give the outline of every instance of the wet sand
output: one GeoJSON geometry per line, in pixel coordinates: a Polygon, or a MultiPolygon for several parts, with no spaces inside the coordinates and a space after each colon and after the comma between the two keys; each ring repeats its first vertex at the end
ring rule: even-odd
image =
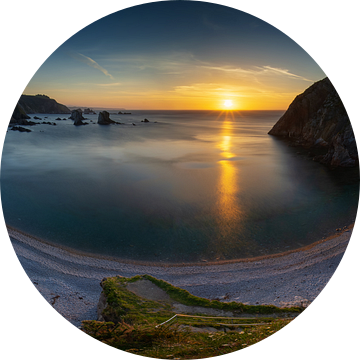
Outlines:
{"type": "Polygon", "coordinates": [[[242,302],[248,304],[273,304],[279,306],[301,305],[306,306],[314,300],[330,279],[340,262],[353,230],[348,228],[314,244],[297,250],[271,256],[251,259],[244,259],[227,263],[212,263],[166,266],[125,262],[113,259],[78,253],[46,243],[18,231],[12,228],[8,228],[9,235],[20,262],[30,279],[43,296],[59,313],[76,326],[80,326],[82,320],[96,319],[96,308],[101,291],[100,282],[104,277],[119,275],[128,277],[140,274],[149,274],[185,289],[195,295],[211,299],[242,302]]]}

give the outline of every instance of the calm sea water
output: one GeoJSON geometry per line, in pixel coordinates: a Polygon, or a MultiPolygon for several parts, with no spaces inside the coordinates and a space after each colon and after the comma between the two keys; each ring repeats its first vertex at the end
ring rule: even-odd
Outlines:
{"type": "Polygon", "coordinates": [[[7,224],[45,240],[83,251],[140,261],[163,262],[186,262],[234,259],[270,254],[297,248],[318,240],[355,219],[358,201],[358,180],[354,170],[332,171],[308,158],[305,152],[288,146],[267,133],[283,112],[241,112],[133,111],[131,115],[110,115],[112,119],[126,123],[122,125],[103,126],[96,124],[97,115],[87,115],[90,125],[75,127],[71,120],[56,121],[57,115],[37,114],[42,120],[56,122],[58,126],[42,125],[31,126],[31,134],[8,130],[3,150],[1,174],[1,192],[4,215],[7,224]],[[146,117],[151,123],[140,123],[146,117]]]}

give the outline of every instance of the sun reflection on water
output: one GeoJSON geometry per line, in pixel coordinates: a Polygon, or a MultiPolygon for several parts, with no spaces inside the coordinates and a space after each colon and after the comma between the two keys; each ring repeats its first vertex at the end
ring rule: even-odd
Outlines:
{"type": "Polygon", "coordinates": [[[219,236],[217,242],[217,256],[221,259],[226,257],[226,253],[223,252],[229,250],[229,240],[233,238],[233,231],[240,226],[239,221],[241,218],[242,210],[239,205],[239,201],[237,197],[239,190],[239,175],[240,170],[233,158],[238,155],[234,153],[233,132],[233,119],[229,118],[229,114],[225,114],[225,118],[222,122],[221,132],[217,146],[221,151],[219,160],[220,170],[217,193],[218,193],[217,210],[217,216],[219,228],[219,236]]]}

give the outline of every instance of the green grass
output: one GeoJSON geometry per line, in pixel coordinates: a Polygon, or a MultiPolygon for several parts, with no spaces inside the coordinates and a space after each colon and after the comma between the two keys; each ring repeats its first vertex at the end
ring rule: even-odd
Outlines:
{"type": "Polygon", "coordinates": [[[132,292],[126,289],[127,282],[133,282],[134,279],[123,278],[119,277],[107,278],[102,284],[103,290],[106,296],[108,305],[103,312],[103,316],[107,321],[111,321],[115,323],[122,321],[132,324],[141,323],[156,323],[165,321],[168,318],[174,315],[169,304],[149,300],[139,297],[132,292]]]}
{"type": "Polygon", "coordinates": [[[254,344],[266,338],[282,328],[289,323],[292,319],[274,319],[265,325],[246,327],[241,332],[230,331],[226,332],[200,333],[195,333],[188,331],[180,330],[178,325],[165,326],[157,328],[150,325],[131,325],[124,323],[115,324],[110,322],[105,323],[94,321],[87,321],[83,322],[83,331],[98,340],[106,344],[125,351],[144,356],[165,359],[194,359],[211,357],[221,355],[242,349],[254,344]]]}
{"type": "Polygon", "coordinates": [[[303,310],[299,308],[284,309],[273,306],[251,306],[233,302],[225,303],[215,300],[209,300],[192,295],[187,291],[148,275],[140,275],[128,278],[118,276],[105,279],[102,283],[103,291],[106,297],[107,305],[102,314],[106,321],[83,321],[82,326],[83,331],[96,339],[116,348],[149,357],[171,359],[205,358],[224,354],[238,350],[256,343],[282,328],[292,320],[288,315],[295,315],[303,310]],[[204,316],[203,318],[189,317],[177,317],[172,321],[161,326],[157,326],[175,315],[171,304],[159,301],[152,301],[138,296],[127,289],[126,285],[142,279],[149,280],[167,293],[174,302],[178,302],[190,306],[198,306],[231,311],[239,318],[225,319],[204,316]],[[190,330],[210,327],[214,328],[218,331],[210,332],[195,332],[190,330]],[[246,317],[245,314],[255,314],[255,317],[246,317]],[[272,317],[273,314],[277,314],[277,318],[272,317]]]}
{"type": "Polygon", "coordinates": [[[136,281],[142,278],[149,280],[162,289],[175,301],[190,306],[200,306],[210,308],[233,311],[251,314],[261,314],[284,313],[299,313],[304,309],[299,307],[281,308],[271,305],[246,305],[236,302],[221,302],[217,300],[210,300],[192,295],[187,291],[178,287],[176,287],[165,281],[153,277],[149,275],[136,276],[136,281]]]}

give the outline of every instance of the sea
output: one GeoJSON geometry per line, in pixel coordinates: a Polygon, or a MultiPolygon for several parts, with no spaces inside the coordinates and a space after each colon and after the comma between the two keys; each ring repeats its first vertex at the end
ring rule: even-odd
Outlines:
{"type": "Polygon", "coordinates": [[[1,167],[1,199],[6,224],[45,241],[82,252],[112,257],[135,262],[175,264],[233,260],[274,254],[303,247],[321,239],[354,222],[359,198],[358,169],[331,169],[313,160],[308,150],[291,146],[267,133],[285,111],[130,111],[125,115],[110,112],[110,118],[123,124],[97,125],[97,115],[85,115],[88,125],[75,127],[67,114],[32,114],[42,119],[33,121],[53,121],[57,126],[44,124],[23,127],[31,129],[30,133],[8,130],[3,149],[1,167]]]}

